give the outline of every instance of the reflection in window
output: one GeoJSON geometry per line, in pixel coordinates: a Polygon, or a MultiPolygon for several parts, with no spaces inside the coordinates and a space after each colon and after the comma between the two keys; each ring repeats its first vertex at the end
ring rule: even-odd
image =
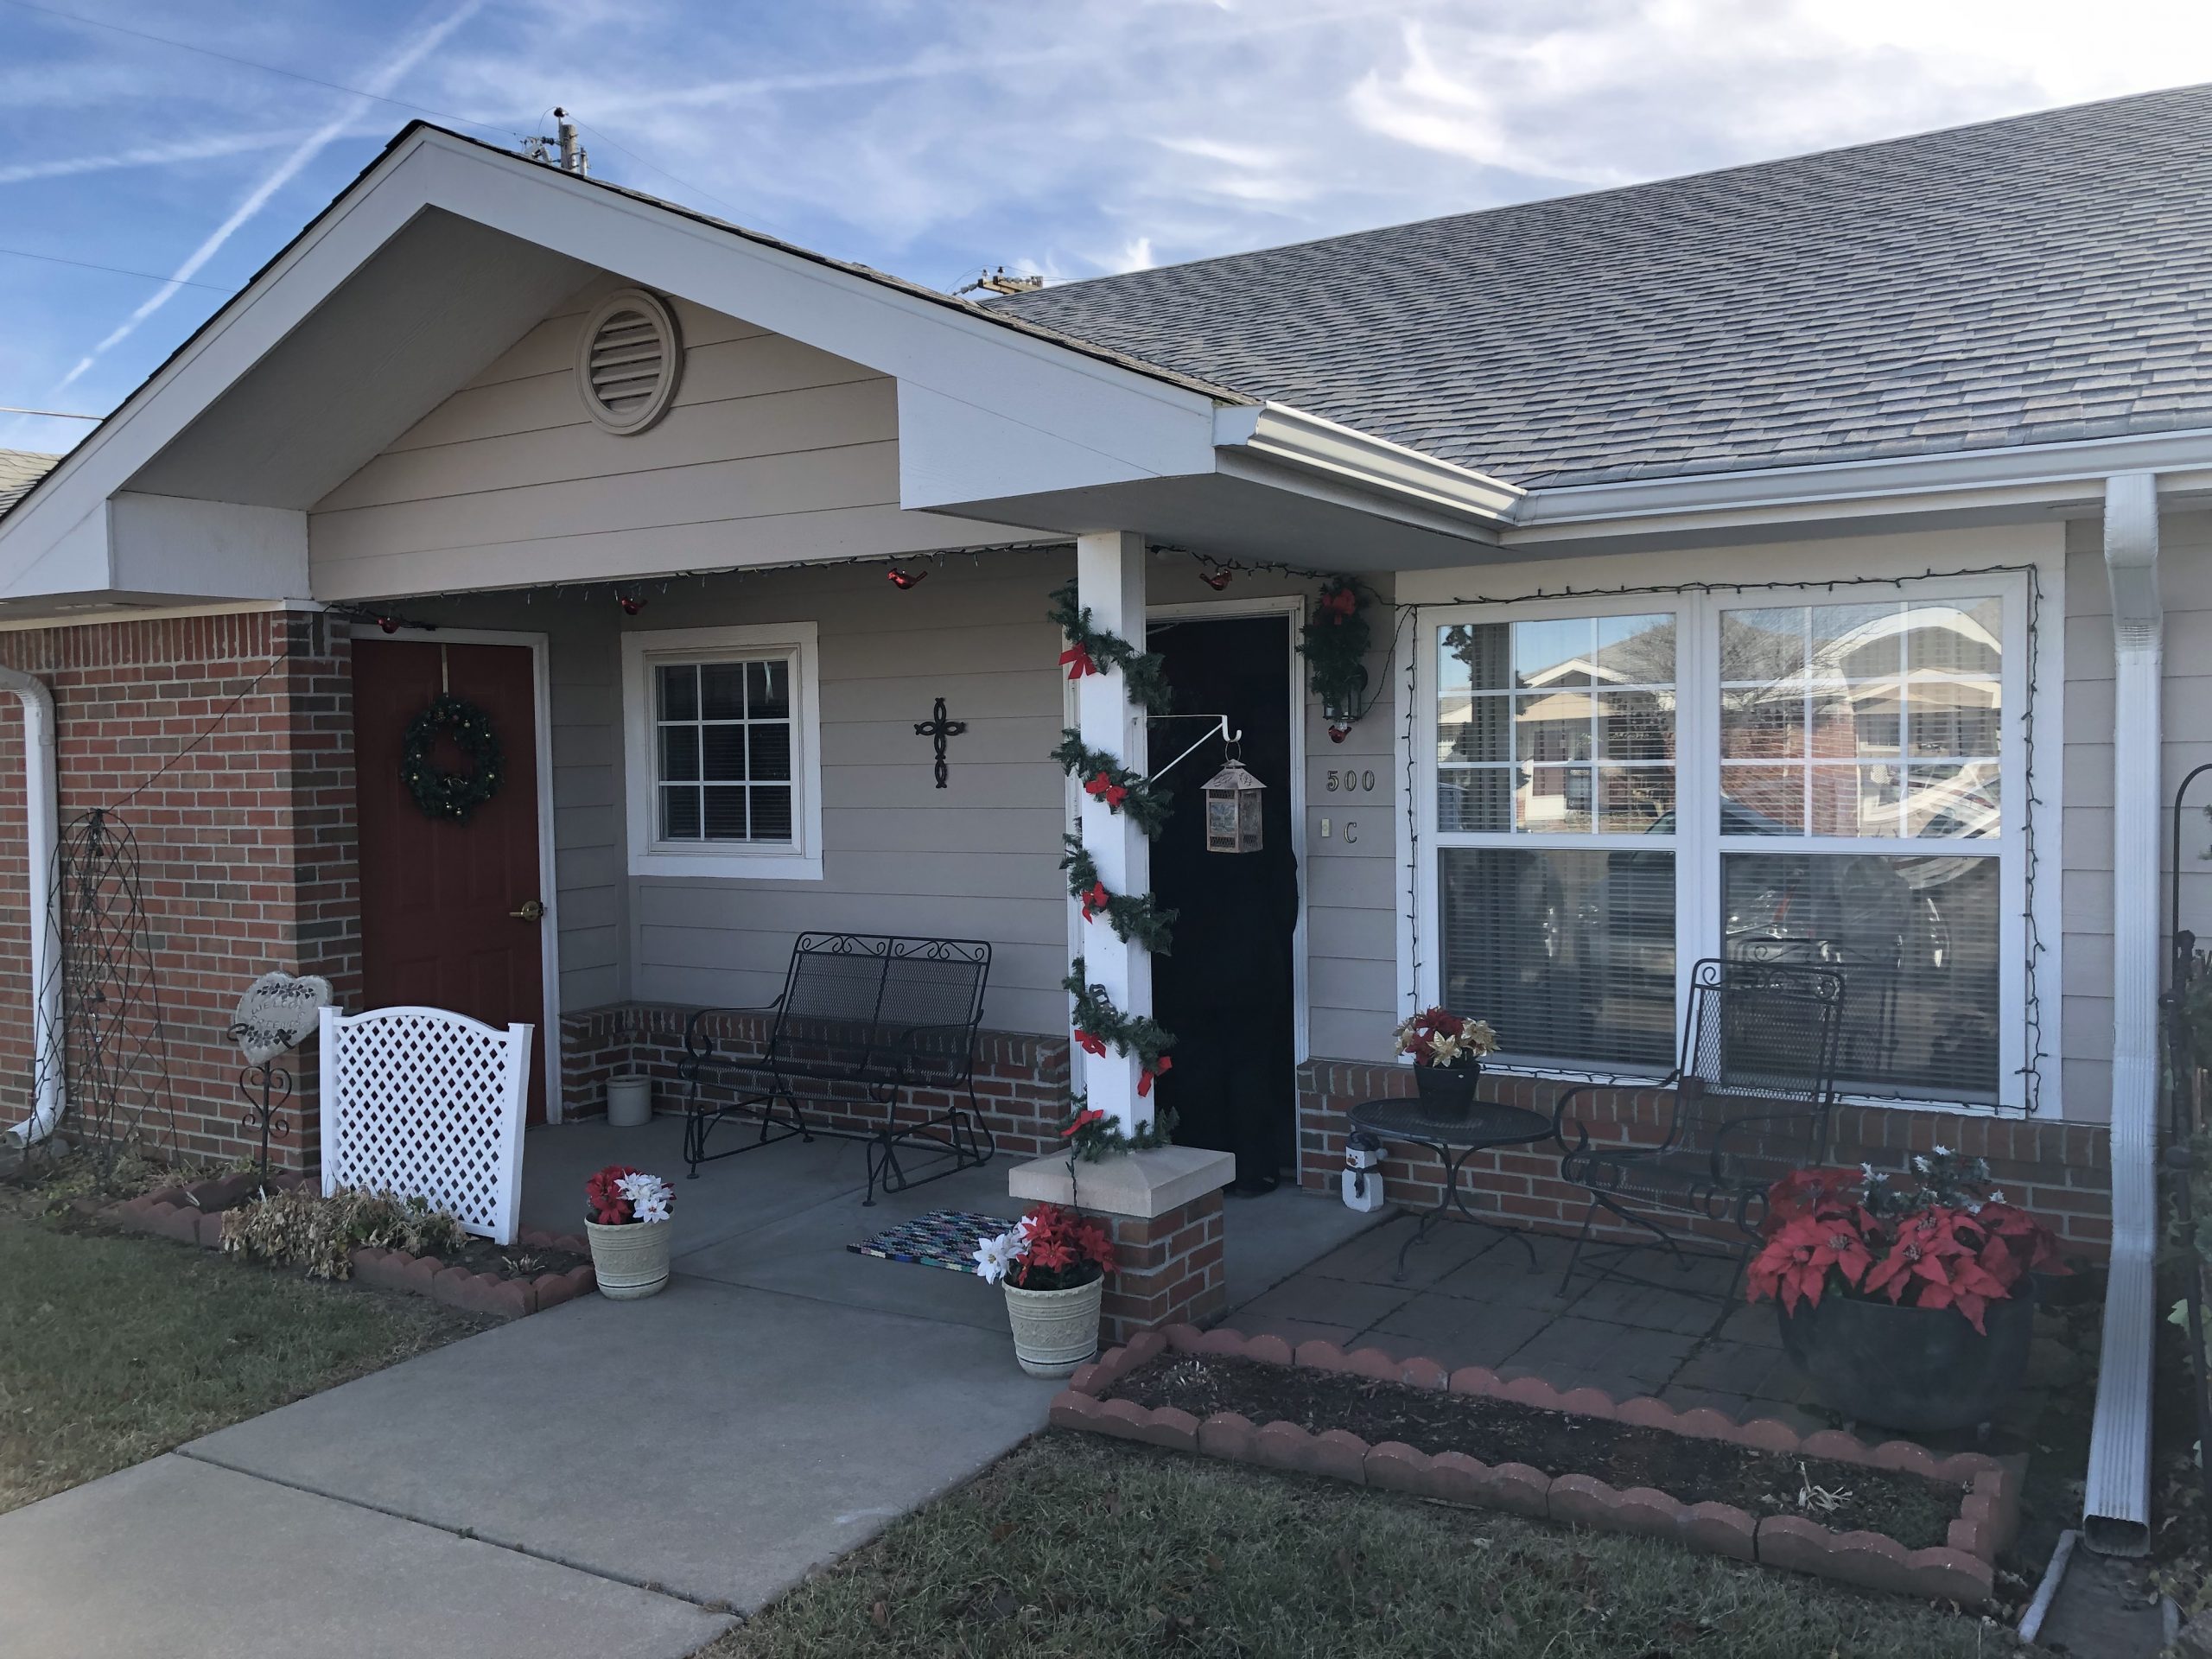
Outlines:
{"type": "Polygon", "coordinates": [[[1720,735],[1723,834],[1953,839],[1994,836],[2000,830],[2001,602],[1994,597],[1750,608],[1725,611],[1720,619],[1720,735]]]}
{"type": "Polygon", "coordinates": [[[1453,626],[1439,630],[1439,828],[1446,831],[1536,834],[1643,833],[1651,830],[1674,810],[1675,618],[1660,613],[1453,626]]]}
{"type": "Polygon", "coordinates": [[[1502,1058],[1518,1063],[1666,1071],[1672,1063],[1675,1017],[1675,855],[1667,849],[1607,852],[1556,849],[1454,847],[1439,852],[1443,1001],[1446,1007],[1489,1020],[1501,1034],[1502,1058]]]}
{"type": "Polygon", "coordinates": [[[1842,969],[1847,987],[1840,1077],[1846,1092],[1910,1098],[1993,1103],[1999,1096],[1999,861],[1993,856],[1823,855],[1760,851],[1722,855],[1723,949],[1733,958],[1828,964],[1842,969]]]}

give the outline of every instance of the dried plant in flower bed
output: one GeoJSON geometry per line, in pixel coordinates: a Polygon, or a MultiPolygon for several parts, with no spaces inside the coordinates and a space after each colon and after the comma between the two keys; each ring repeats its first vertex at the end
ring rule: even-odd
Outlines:
{"type": "Polygon", "coordinates": [[[1876,1527],[1908,1548],[1942,1545],[1965,1493],[1965,1484],[1821,1459],[1776,1454],[1668,1430],[1540,1408],[1501,1398],[1426,1389],[1364,1376],[1172,1350],[1116,1379],[1103,1397],[1185,1410],[1201,1421],[1217,1413],[1236,1412],[1255,1424],[1290,1421],[1314,1434],[1344,1429],[1372,1445],[1395,1441],[1425,1452],[1457,1452],[1489,1465],[1521,1464],[1557,1476],[1586,1474],[1621,1488],[1649,1487],[1689,1502],[1710,1500],[1732,1504],[1753,1516],[1801,1514],[1836,1532],[1876,1527]]]}

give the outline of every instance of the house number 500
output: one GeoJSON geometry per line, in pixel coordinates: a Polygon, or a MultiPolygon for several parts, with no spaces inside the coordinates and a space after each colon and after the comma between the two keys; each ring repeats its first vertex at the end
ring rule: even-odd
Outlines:
{"type": "Polygon", "coordinates": [[[1326,774],[1326,790],[1331,792],[1362,791],[1371,791],[1376,785],[1376,775],[1372,768],[1363,771],[1332,770],[1326,774]]]}

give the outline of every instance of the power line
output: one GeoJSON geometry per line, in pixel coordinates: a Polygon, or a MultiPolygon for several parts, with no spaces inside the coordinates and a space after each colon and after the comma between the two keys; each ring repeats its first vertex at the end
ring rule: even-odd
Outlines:
{"type": "Polygon", "coordinates": [[[96,423],[106,417],[100,416],[16,406],[0,405],[0,413],[76,420],[96,423]]]}
{"type": "Polygon", "coordinates": [[[407,109],[459,124],[513,135],[512,123],[467,118],[276,66],[217,51],[194,43],[37,3],[33,0],[0,0],[19,10],[41,14],[83,27],[100,29],[327,89],[407,109]]]}
{"type": "Polygon", "coordinates": [[[175,285],[182,285],[205,289],[228,295],[238,292],[236,288],[162,275],[157,273],[118,267],[11,248],[0,248],[0,255],[129,276],[175,285]]]}

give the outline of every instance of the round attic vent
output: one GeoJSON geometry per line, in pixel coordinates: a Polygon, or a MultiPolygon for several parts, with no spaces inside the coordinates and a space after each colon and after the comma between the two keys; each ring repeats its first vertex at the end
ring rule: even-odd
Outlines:
{"type": "Polygon", "coordinates": [[[639,289],[625,289],[607,296],[588,316],[580,339],[577,367],[578,387],[590,417],[606,430],[625,435],[639,433],[655,423],[666,411],[675,395],[682,367],[682,349],[675,317],[664,301],[639,289]]]}

